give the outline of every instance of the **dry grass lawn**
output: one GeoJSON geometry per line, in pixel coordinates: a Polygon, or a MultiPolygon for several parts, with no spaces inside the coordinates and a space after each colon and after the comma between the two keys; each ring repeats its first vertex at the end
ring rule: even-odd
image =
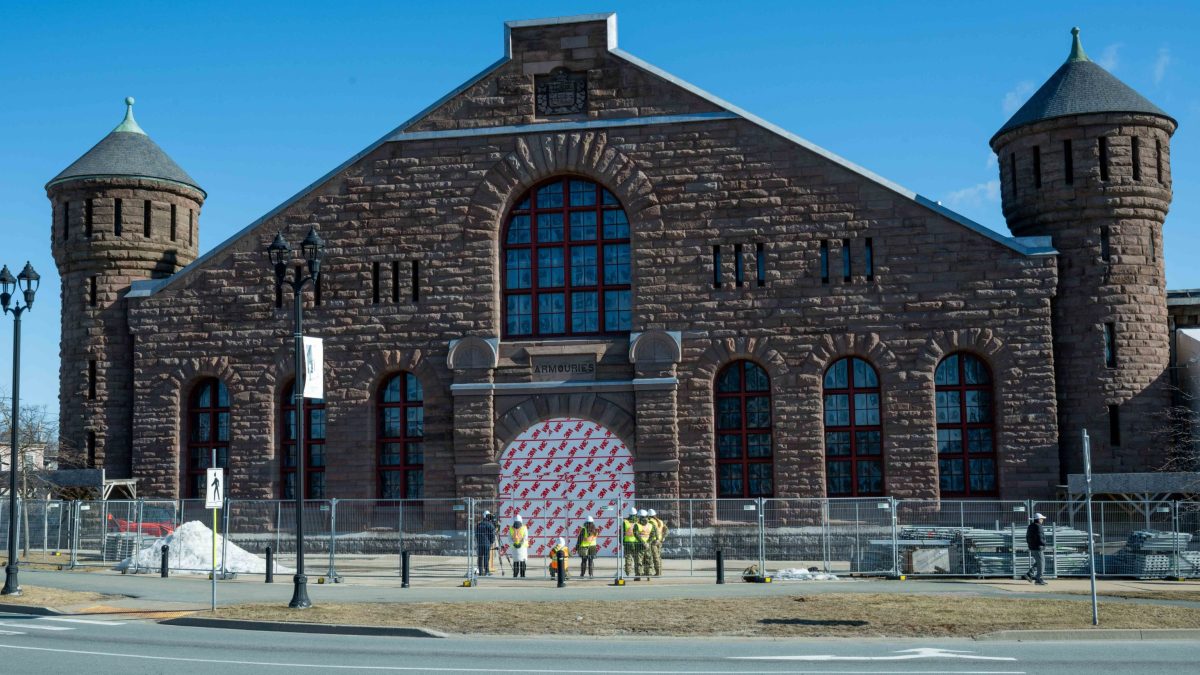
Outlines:
{"type": "Polygon", "coordinates": [[[0,603],[27,606],[52,607],[61,607],[94,602],[111,598],[116,596],[93,592],[70,591],[36,586],[21,585],[22,594],[18,596],[0,596],[0,603]]]}
{"type": "MultiPolygon", "coordinates": [[[[1105,597],[1137,599],[1200,602],[1200,591],[1183,590],[1179,591],[1161,590],[1109,590],[1098,593],[1101,603],[1105,597]]],[[[1064,591],[1065,594],[1090,596],[1090,591],[1064,591]]]]}
{"type": "MultiPolygon", "coordinates": [[[[280,606],[248,604],[218,609],[216,617],[316,623],[421,627],[453,633],[516,634],[556,634],[610,636],[637,634],[692,636],[835,637],[967,637],[1000,630],[1090,628],[1090,603],[1085,601],[989,598],[968,595],[940,596],[897,594],[830,594],[758,598],[468,603],[322,604],[301,614],[280,606]],[[525,616],[529,619],[514,623],[512,616],[525,616]]],[[[1200,609],[1127,603],[1101,607],[1104,628],[1200,628],[1200,609]]]]}

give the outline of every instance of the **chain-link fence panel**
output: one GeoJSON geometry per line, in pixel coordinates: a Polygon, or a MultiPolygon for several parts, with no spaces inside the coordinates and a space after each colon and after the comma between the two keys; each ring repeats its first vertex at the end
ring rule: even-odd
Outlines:
{"type": "Polygon", "coordinates": [[[777,574],[785,569],[790,577],[802,573],[826,571],[827,565],[827,549],[825,519],[825,500],[815,499],[764,499],[762,513],[764,574],[777,574]]]}
{"type": "MultiPolygon", "coordinates": [[[[52,564],[66,564],[69,558],[69,523],[71,515],[70,503],[57,500],[32,500],[22,503],[20,510],[20,537],[22,561],[52,564]]],[[[3,527],[7,530],[7,522],[3,527]]]]}
{"type": "Polygon", "coordinates": [[[1177,576],[1185,578],[1200,578],[1200,502],[1178,502],[1175,504],[1177,529],[1180,534],[1180,550],[1177,556],[1177,576]]]}
{"type": "Polygon", "coordinates": [[[892,500],[885,498],[838,498],[824,500],[823,571],[838,574],[863,574],[868,575],[891,574],[896,570],[896,551],[893,541],[895,532],[894,507],[892,500]]]}
{"type": "Polygon", "coordinates": [[[1022,566],[1013,543],[1015,539],[1024,540],[1028,506],[1025,502],[1009,501],[926,500],[901,500],[896,503],[898,515],[896,541],[897,562],[900,573],[916,575],[987,576],[1012,576],[1014,568],[1022,566]]]}

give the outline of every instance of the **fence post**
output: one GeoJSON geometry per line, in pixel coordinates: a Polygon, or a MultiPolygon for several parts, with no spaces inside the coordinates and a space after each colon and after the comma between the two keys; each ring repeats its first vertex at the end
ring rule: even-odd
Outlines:
{"type": "Polygon", "coordinates": [[[223,505],[224,507],[223,512],[221,557],[221,564],[220,568],[221,578],[224,579],[228,577],[227,564],[227,549],[229,540],[230,528],[230,521],[231,501],[226,494],[223,505]]]}
{"type": "Polygon", "coordinates": [[[689,576],[694,576],[694,571],[695,550],[694,545],[694,531],[695,527],[693,509],[694,500],[688,499],[688,529],[689,539],[688,543],[689,563],[689,576]]]}
{"type": "Polygon", "coordinates": [[[623,573],[625,556],[624,547],[624,515],[623,494],[618,491],[616,502],[616,518],[617,528],[616,537],[618,545],[617,550],[617,557],[615,585],[619,586],[624,585],[624,577],[623,573]]]}
{"type": "Polygon", "coordinates": [[[337,520],[337,507],[338,499],[333,497],[330,501],[329,556],[328,555],[329,562],[327,575],[330,581],[334,583],[339,583],[340,579],[336,570],[336,542],[337,520]]]}
{"type": "Polygon", "coordinates": [[[1056,521],[1051,530],[1052,562],[1054,571],[1052,577],[1052,578],[1058,579],[1057,548],[1057,534],[1058,524],[1056,521]]]}
{"type": "Polygon", "coordinates": [[[472,588],[476,585],[478,576],[480,572],[476,564],[479,557],[475,555],[477,551],[477,545],[475,541],[475,499],[472,497],[466,497],[467,514],[465,528],[466,526],[466,549],[468,574],[466,574],[472,588]]]}
{"type": "Polygon", "coordinates": [[[139,498],[136,505],[137,509],[135,544],[131,555],[132,571],[133,574],[138,574],[140,570],[138,560],[138,553],[141,549],[144,515],[144,499],[139,498]]]}
{"type": "Polygon", "coordinates": [[[892,575],[898,578],[900,569],[898,535],[898,501],[892,497],[888,497],[891,520],[892,554],[893,560],[892,575]]]}
{"type": "Polygon", "coordinates": [[[1010,547],[1011,569],[1012,577],[1015,581],[1018,577],[1017,567],[1016,538],[1015,523],[1011,522],[1011,516],[1010,518],[1010,547]]]}
{"type": "Polygon", "coordinates": [[[1171,501],[1172,547],[1173,552],[1172,557],[1173,575],[1175,579],[1180,579],[1179,566],[1180,550],[1179,552],[1180,525],[1178,517],[1178,501],[1171,501]]]}
{"type": "Polygon", "coordinates": [[[767,576],[765,561],[766,556],[765,551],[765,513],[766,499],[761,497],[758,500],[758,523],[759,575],[763,577],[767,576]]]}

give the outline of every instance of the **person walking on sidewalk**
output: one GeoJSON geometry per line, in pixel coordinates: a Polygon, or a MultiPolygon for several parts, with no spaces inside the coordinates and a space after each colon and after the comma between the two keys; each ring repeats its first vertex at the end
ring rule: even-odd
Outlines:
{"type": "Polygon", "coordinates": [[[665,521],[657,516],[655,509],[648,509],[649,519],[654,526],[656,534],[651,544],[651,551],[653,576],[661,576],[662,570],[662,556],[663,544],[667,535],[668,530],[665,521]]]}
{"type": "Polygon", "coordinates": [[[585,523],[579,529],[575,548],[580,558],[580,572],[579,577],[583,579],[585,572],[589,578],[594,576],[594,560],[597,550],[598,533],[592,516],[588,516],[585,523]]]}
{"type": "Polygon", "coordinates": [[[484,511],[483,516],[475,528],[475,543],[477,558],[477,574],[484,576],[491,576],[490,563],[491,551],[495,543],[496,535],[496,529],[493,515],[488,511],[484,511]]]}
{"type": "Polygon", "coordinates": [[[523,522],[521,514],[517,514],[512,525],[507,529],[512,548],[512,563],[513,577],[525,578],[526,572],[529,544],[527,527],[523,522]]]}
{"type": "Polygon", "coordinates": [[[635,532],[637,524],[637,509],[630,507],[627,517],[621,522],[622,530],[622,538],[624,561],[624,574],[626,577],[633,576],[634,572],[637,553],[637,548],[635,532]]]}
{"type": "Polygon", "coordinates": [[[1047,585],[1043,577],[1045,569],[1045,555],[1044,551],[1046,542],[1043,526],[1043,522],[1046,518],[1042,513],[1035,513],[1033,520],[1029,524],[1026,535],[1027,544],[1033,559],[1033,565],[1024,575],[1025,579],[1038,585],[1047,585]]]}

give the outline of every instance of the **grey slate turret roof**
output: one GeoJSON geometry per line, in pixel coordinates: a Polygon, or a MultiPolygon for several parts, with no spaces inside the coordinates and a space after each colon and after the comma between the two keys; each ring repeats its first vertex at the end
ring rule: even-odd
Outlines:
{"type": "Polygon", "coordinates": [[[1061,117],[1082,114],[1115,112],[1152,114],[1174,120],[1165,112],[1101,67],[1088,59],[1081,45],[1078,28],[1072,28],[1073,42],[1070,57],[995,134],[991,140],[1010,130],[1040,121],[1061,117]]]}
{"type": "Polygon", "coordinates": [[[127,109],[124,121],[85,154],[52,179],[46,187],[72,179],[96,177],[136,177],[167,181],[188,186],[204,193],[195,180],[168,156],[138,125],[134,119],[132,109],[134,99],[130,96],[126,101],[127,109]]]}

